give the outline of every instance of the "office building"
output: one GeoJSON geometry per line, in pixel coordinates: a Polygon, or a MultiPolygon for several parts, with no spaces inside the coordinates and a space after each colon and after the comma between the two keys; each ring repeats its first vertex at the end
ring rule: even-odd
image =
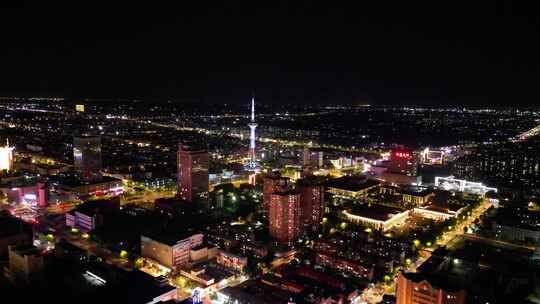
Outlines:
{"type": "Polygon", "coordinates": [[[209,183],[209,156],[206,150],[196,149],[186,145],[179,144],[177,156],[178,158],[178,169],[177,173],[178,191],[179,197],[183,200],[189,202],[208,199],[209,183]]]}
{"type": "Polygon", "coordinates": [[[90,183],[100,181],[102,177],[102,171],[101,137],[97,136],[84,136],[80,137],[74,137],[73,143],[74,165],[75,170],[83,182],[90,183]]]}
{"type": "Polygon", "coordinates": [[[270,201],[269,216],[270,228],[269,226],[270,235],[279,242],[284,243],[291,243],[299,236],[302,230],[300,199],[300,194],[295,191],[291,190],[289,191],[272,193],[270,201]]]}

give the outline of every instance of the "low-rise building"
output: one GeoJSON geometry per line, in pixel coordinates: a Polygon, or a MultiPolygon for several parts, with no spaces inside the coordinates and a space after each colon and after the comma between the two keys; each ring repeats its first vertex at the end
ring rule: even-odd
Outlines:
{"type": "Polygon", "coordinates": [[[372,228],[384,231],[391,229],[391,228],[404,222],[408,218],[409,210],[404,210],[392,207],[380,205],[371,205],[364,204],[360,205],[356,205],[343,211],[343,214],[347,220],[356,223],[365,225],[372,228]]]}
{"type": "MultiPolygon", "coordinates": [[[[195,247],[196,251],[200,251],[196,249],[203,244],[203,235],[199,233],[195,234],[187,234],[179,237],[161,236],[154,236],[150,237],[146,236],[141,236],[141,255],[144,257],[153,259],[162,265],[171,269],[191,261],[191,252],[195,247]]],[[[196,252],[193,257],[198,257],[196,252]]]]}
{"type": "Polygon", "coordinates": [[[77,207],[77,208],[66,213],[66,226],[79,229],[86,232],[95,230],[99,226],[103,225],[105,217],[109,214],[120,209],[120,203],[118,199],[114,199],[112,200],[99,200],[87,202],[77,207]]]}
{"type": "Polygon", "coordinates": [[[358,199],[364,197],[371,191],[375,190],[380,185],[380,181],[369,179],[364,176],[344,176],[334,179],[330,180],[326,182],[326,191],[336,196],[342,197],[350,199],[358,199]]]}
{"type": "Polygon", "coordinates": [[[419,273],[399,273],[396,294],[397,304],[464,304],[465,302],[465,290],[462,289],[444,285],[439,282],[431,282],[429,278],[419,273]]]}
{"type": "Polygon", "coordinates": [[[247,257],[245,257],[229,252],[221,250],[218,250],[216,261],[219,264],[235,271],[242,273],[244,272],[247,266],[248,261],[247,257]]]}

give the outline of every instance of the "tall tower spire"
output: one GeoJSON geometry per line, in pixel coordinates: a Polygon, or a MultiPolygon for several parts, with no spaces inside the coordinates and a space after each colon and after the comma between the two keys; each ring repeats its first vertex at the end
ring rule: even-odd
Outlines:
{"type": "Polygon", "coordinates": [[[251,109],[251,122],[255,122],[255,103],[254,96],[252,96],[251,109]]]}
{"type": "Polygon", "coordinates": [[[250,141],[249,154],[248,156],[249,158],[247,166],[249,169],[254,170],[257,168],[256,153],[256,129],[258,125],[255,121],[255,103],[254,96],[252,96],[251,103],[251,118],[249,123],[248,126],[250,129],[250,141]]]}

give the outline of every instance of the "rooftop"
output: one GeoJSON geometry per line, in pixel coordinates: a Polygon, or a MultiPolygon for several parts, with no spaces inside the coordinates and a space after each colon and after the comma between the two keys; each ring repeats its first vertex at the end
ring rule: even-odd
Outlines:
{"type": "Polygon", "coordinates": [[[433,193],[433,190],[426,187],[414,186],[409,186],[399,190],[400,193],[405,194],[417,196],[425,196],[433,193]]]}
{"type": "Polygon", "coordinates": [[[380,184],[380,182],[376,180],[369,179],[365,176],[344,176],[335,179],[329,180],[326,184],[327,187],[335,188],[349,191],[356,192],[364,190],[380,184]]]}
{"type": "Polygon", "coordinates": [[[385,221],[400,213],[404,212],[404,210],[397,208],[386,206],[374,204],[370,205],[366,204],[355,204],[347,211],[351,214],[354,215],[373,219],[381,221],[385,221]]]}

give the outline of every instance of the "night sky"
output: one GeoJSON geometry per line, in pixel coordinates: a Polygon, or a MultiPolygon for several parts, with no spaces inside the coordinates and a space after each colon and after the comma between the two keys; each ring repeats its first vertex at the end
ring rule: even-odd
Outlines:
{"type": "Polygon", "coordinates": [[[176,1],[180,3],[197,2],[180,6],[152,6],[158,1],[145,1],[144,5],[127,2],[123,5],[92,1],[85,7],[74,2],[52,5],[49,0],[40,5],[1,4],[0,12],[0,95],[40,95],[114,98],[185,99],[216,102],[243,101],[254,91],[259,100],[277,103],[364,103],[411,104],[418,103],[438,105],[467,104],[510,105],[540,105],[539,72],[539,18],[534,7],[526,7],[530,1],[501,2],[491,1],[434,1],[415,4],[411,1],[251,1],[245,5],[237,1],[176,1]],[[380,3],[350,6],[351,2],[380,3]]]}

